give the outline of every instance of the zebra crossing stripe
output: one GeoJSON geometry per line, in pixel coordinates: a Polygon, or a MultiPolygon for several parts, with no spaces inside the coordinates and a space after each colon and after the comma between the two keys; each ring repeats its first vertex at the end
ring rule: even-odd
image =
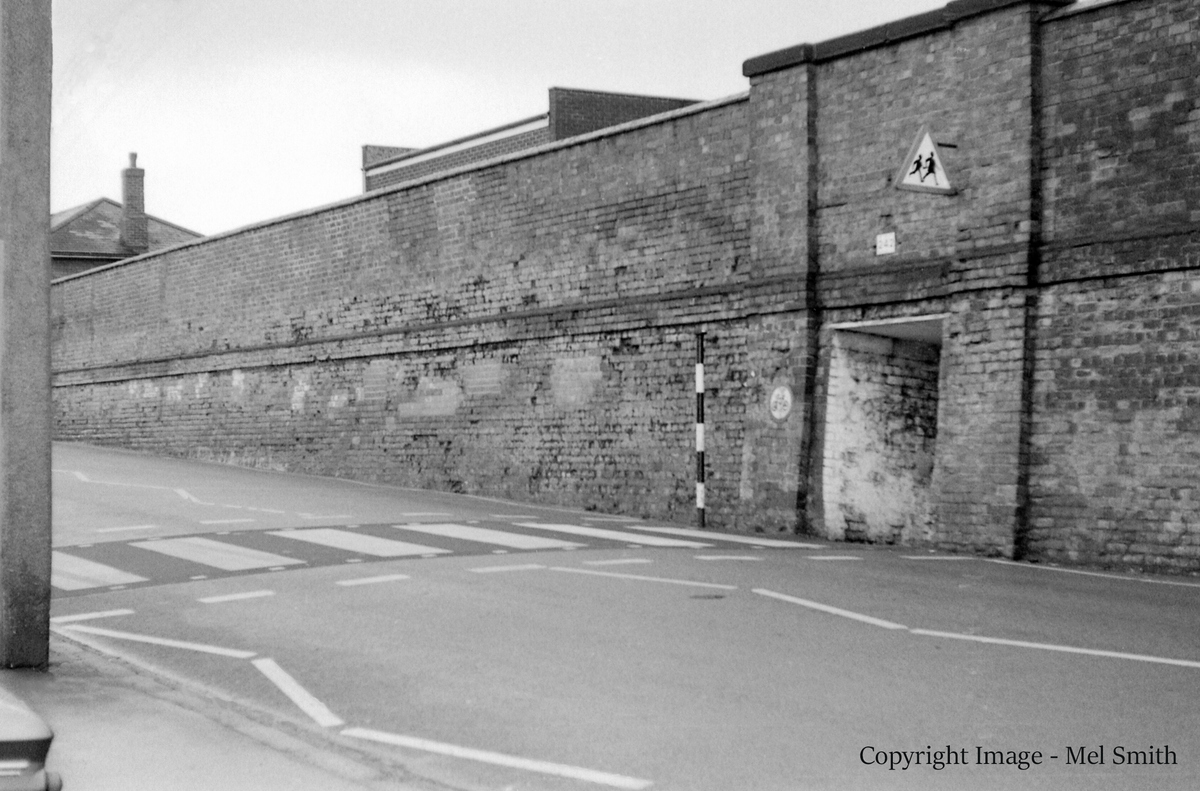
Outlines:
{"type": "Polygon", "coordinates": [[[132,542],[132,546],[227,571],[234,571],[302,564],[306,561],[198,537],[188,537],[144,542],[132,542]]]}
{"type": "Polygon", "coordinates": [[[600,528],[561,524],[530,523],[520,522],[518,526],[555,532],[600,538],[648,546],[698,548],[711,548],[712,544],[641,534],[637,534],[600,528]]]}
{"type": "Polygon", "coordinates": [[[271,535],[344,550],[358,554],[369,555],[377,557],[397,557],[415,555],[450,554],[449,550],[414,544],[347,531],[328,528],[314,529],[271,531],[271,535]]]}
{"type": "Polygon", "coordinates": [[[52,570],[51,585],[61,590],[70,591],[137,583],[148,581],[143,577],[128,573],[106,565],[80,558],[58,551],[52,551],[52,570]]]}
{"type": "Polygon", "coordinates": [[[418,524],[392,525],[397,529],[425,533],[440,536],[527,550],[573,548],[587,546],[582,544],[538,536],[532,536],[459,524],[443,523],[441,524],[418,524]]]}

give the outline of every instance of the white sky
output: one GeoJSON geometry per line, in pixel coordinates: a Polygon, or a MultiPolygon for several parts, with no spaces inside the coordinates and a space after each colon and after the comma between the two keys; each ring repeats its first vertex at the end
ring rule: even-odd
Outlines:
{"type": "Polygon", "coordinates": [[[579,88],[708,100],[747,90],[741,67],[745,59],[801,43],[819,41],[944,6],[947,0],[54,0],[54,81],[51,209],[57,211],[104,196],[120,200],[120,174],[133,150],[146,171],[146,209],[151,214],[203,233],[214,233],[360,194],[362,144],[422,147],[546,111],[549,87],[579,88]]]}

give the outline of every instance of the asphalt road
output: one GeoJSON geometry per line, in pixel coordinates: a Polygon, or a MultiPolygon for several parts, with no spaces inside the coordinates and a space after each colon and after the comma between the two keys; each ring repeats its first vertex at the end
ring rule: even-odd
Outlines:
{"type": "Polygon", "coordinates": [[[203,686],[250,709],[327,733],[331,746],[375,751],[417,775],[452,788],[548,791],[642,787],[688,791],[921,788],[1194,789],[1200,783],[1200,582],[1194,579],[1091,573],[905,550],[678,532],[684,525],[204,464],[65,445],[55,447],[56,633],[203,686]]]}

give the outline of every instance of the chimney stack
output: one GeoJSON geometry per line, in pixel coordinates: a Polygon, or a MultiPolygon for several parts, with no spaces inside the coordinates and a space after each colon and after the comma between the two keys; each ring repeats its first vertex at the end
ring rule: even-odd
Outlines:
{"type": "Polygon", "coordinates": [[[144,185],[144,170],[136,166],[136,153],[130,153],[130,167],[123,171],[123,207],[121,219],[120,238],[121,244],[135,255],[146,252],[149,248],[148,221],[145,214],[144,185]]]}

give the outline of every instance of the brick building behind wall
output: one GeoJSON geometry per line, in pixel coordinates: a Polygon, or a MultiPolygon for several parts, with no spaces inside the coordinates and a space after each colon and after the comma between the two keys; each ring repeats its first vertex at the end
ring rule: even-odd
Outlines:
{"type": "Polygon", "coordinates": [[[835,40],[748,59],[749,93],[594,131],[59,282],[54,286],[56,423],[59,437],[198,457],[690,521],[694,491],[692,370],[697,332],[705,332],[709,525],[746,531],[799,532],[849,540],[911,543],[987,554],[1199,572],[1200,371],[1194,338],[1200,321],[1199,67],[1200,9],[1187,0],[956,0],[943,9],[835,40]]]}

